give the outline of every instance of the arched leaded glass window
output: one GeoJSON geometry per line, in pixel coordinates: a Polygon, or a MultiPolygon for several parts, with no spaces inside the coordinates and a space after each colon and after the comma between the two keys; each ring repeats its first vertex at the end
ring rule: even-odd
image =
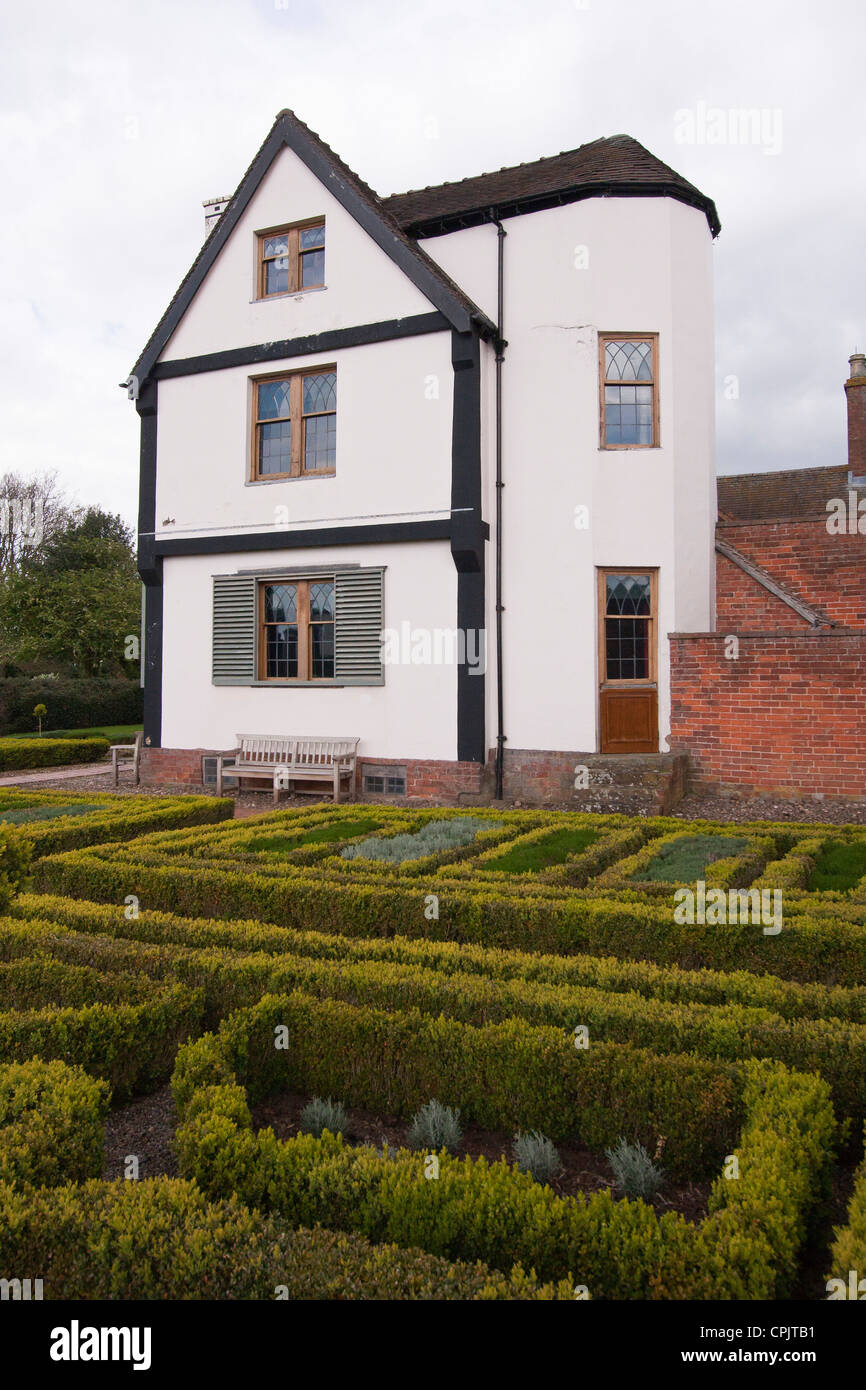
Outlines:
{"type": "Polygon", "coordinates": [[[267,378],[253,382],[254,404],[251,479],[255,481],[277,478],[333,474],[336,467],[337,374],[333,366],[313,372],[296,372],[277,378],[267,378]]]}
{"type": "Polygon", "coordinates": [[[259,680],[329,680],[335,677],[335,585],[333,577],[259,584],[260,624],[259,651],[259,680]]]}
{"type": "Polygon", "coordinates": [[[655,576],[653,572],[607,571],[601,575],[600,599],[602,607],[600,619],[603,626],[602,657],[602,682],[649,681],[655,678],[654,628],[655,612],[655,576]]]}
{"type": "Polygon", "coordinates": [[[303,225],[297,224],[259,234],[258,298],[265,298],[277,295],[296,293],[307,289],[324,287],[325,251],[325,226],[324,219],[303,225]]]}
{"type": "Polygon", "coordinates": [[[602,334],[599,338],[602,399],[601,410],[601,445],[606,448],[651,447],[658,444],[657,335],[653,334],[637,337],[628,337],[602,334]]]}

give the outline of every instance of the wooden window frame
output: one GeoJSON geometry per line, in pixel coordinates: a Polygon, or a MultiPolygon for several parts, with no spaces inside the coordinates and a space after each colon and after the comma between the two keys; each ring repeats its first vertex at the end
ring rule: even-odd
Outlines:
{"type": "MultiPolygon", "coordinates": [[[[307,577],[270,575],[257,580],[256,610],[257,616],[256,663],[257,681],[269,684],[333,685],[336,681],[336,665],[334,677],[315,677],[311,675],[312,663],[312,626],[321,625],[310,622],[310,586],[319,583],[332,583],[336,599],[336,582],[334,574],[319,574],[307,577]],[[267,650],[265,614],[265,588],[281,584],[291,585],[297,589],[298,673],[296,677],[267,675],[267,650]]],[[[336,612],[331,624],[336,639],[336,612]]],[[[336,663],[336,640],[334,659],[336,663]]]]}
{"type": "Polygon", "coordinates": [[[310,290],[325,288],[324,280],[312,285],[301,285],[302,253],[300,249],[300,231],[320,226],[326,234],[326,220],[323,215],[288,224],[284,224],[256,232],[256,300],[264,300],[305,293],[310,290]],[[266,292],[266,265],[272,258],[264,256],[264,246],[267,239],[286,234],[288,238],[287,258],[289,262],[288,271],[288,290],[266,292]]]}
{"type": "Polygon", "coordinates": [[[252,394],[249,481],[253,483],[266,483],[279,480],[312,479],[336,476],[336,465],[327,469],[305,470],[303,464],[305,453],[305,433],[304,420],[326,414],[337,414],[336,410],[332,412],[313,412],[306,416],[303,411],[303,377],[337,372],[337,365],[332,363],[277,372],[251,378],[252,394]],[[260,420],[258,414],[258,387],[271,381],[290,381],[290,406],[291,438],[290,468],[289,472],[259,474],[259,425],[273,422],[260,420]]]}
{"type": "Polygon", "coordinates": [[[660,431],[658,361],[658,332],[606,332],[598,334],[599,388],[599,448],[607,450],[627,450],[660,448],[660,431]],[[652,385],[652,430],[653,438],[651,444],[625,443],[612,444],[606,442],[605,389],[606,385],[652,385]],[[626,382],[606,380],[606,346],[610,341],[650,342],[652,349],[652,382],[626,382]]]}
{"type": "Polygon", "coordinates": [[[597,572],[598,681],[599,690],[658,687],[658,568],[640,565],[600,567],[597,572]],[[650,665],[648,678],[608,679],[606,656],[606,587],[607,575],[620,574],[648,575],[650,579],[650,593],[651,613],[649,618],[648,634],[650,665]]]}

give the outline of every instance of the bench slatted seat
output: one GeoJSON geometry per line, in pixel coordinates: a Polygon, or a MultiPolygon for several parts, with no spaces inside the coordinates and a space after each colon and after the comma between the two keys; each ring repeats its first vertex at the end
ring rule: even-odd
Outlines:
{"type": "Polygon", "coordinates": [[[341,780],[348,779],[353,797],[356,793],[356,761],[359,738],[316,739],[301,737],[261,735],[238,735],[238,746],[234,753],[220,755],[217,760],[217,794],[222,795],[224,780],[228,778],[263,778],[272,782],[274,801],[277,805],[280,790],[293,791],[295,780],[326,780],[332,782],[334,802],[340,802],[341,780]],[[234,758],[232,765],[224,766],[228,758],[234,758]]]}

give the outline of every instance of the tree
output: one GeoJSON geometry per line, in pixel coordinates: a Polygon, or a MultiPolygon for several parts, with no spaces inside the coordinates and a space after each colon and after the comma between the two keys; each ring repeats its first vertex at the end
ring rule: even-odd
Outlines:
{"type": "Polygon", "coordinates": [[[42,545],[70,522],[71,513],[58,486],[56,473],[48,471],[29,479],[10,471],[0,476],[0,582],[27,560],[33,550],[42,545]]]}
{"type": "Polygon", "coordinates": [[[3,656],[19,664],[60,667],[79,675],[130,674],[123,655],[127,637],[140,631],[140,583],[136,573],[131,533],[121,519],[92,506],[67,514],[67,524],[22,555],[0,590],[0,627],[3,633],[3,656]]]}

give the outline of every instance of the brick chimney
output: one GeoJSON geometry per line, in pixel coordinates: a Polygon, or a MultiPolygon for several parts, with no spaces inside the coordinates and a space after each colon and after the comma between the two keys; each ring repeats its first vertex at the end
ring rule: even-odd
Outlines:
{"type": "Polygon", "coordinates": [[[866,479],[866,354],[857,350],[849,359],[850,375],[845,384],[848,416],[848,447],[849,485],[856,485],[856,481],[866,479]]]}
{"type": "Polygon", "coordinates": [[[205,200],[203,206],[205,210],[205,221],[206,237],[208,236],[224,211],[230,201],[229,197],[224,196],[205,200]]]}

